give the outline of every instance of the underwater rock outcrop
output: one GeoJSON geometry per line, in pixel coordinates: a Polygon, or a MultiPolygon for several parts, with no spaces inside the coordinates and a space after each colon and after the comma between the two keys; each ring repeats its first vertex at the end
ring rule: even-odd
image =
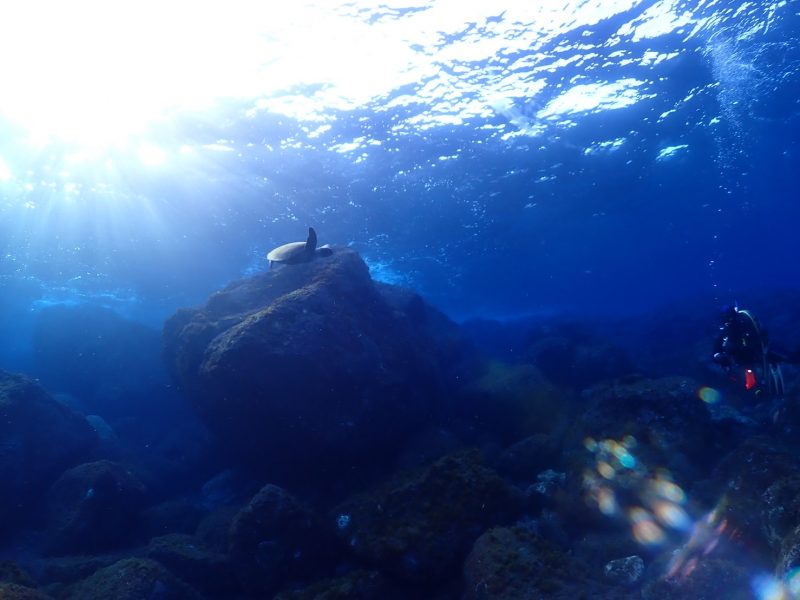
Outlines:
{"type": "Polygon", "coordinates": [[[293,580],[310,580],[323,575],[333,566],[334,550],[338,545],[332,531],[328,531],[312,511],[280,487],[268,484],[261,489],[247,505],[236,516],[230,528],[230,552],[237,575],[247,593],[265,597],[276,592],[282,585],[293,580]]]}
{"type": "Polygon", "coordinates": [[[392,590],[386,579],[376,572],[361,570],[354,570],[339,578],[320,581],[302,589],[286,591],[275,596],[274,600],[402,600],[408,597],[395,590],[392,590]]]}
{"type": "Polygon", "coordinates": [[[127,558],[119,561],[98,571],[72,588],[69,600],[136,600],[161,598],[173,600],[202,600],[202,596],[156,561],[142,558],[127,558]]]}
{"type": "Polygon", "coordinates": [[[511,487],[492,470],[485,466],[478,451],[466,451],[446,456],[423,470],[399,477],[371,492],[357,495],[337,507],[333,514],[340,536],[360,560],[386,574],[412,584],[445,581],[456,572],[474,540],[488,527],[510,521],[520,512],[522,505],[521,494],[511,487]]]}
{"type": "Polygon", "coordinates": [[[11,583],[0,583],[0,597],[4,600],[52,600],[51,596],[45,594],[35,589],[20,585],[11,583]]]}
{"type": "Polygon", "coordinates": [[[584,441],[589,438],[599,441],[603,439],[621,440],[627,436],[636,444],[635,456],[639,467],[668,469],[674,474],[688,480],[706,472],[714,458],[707,450],[714,441],[710,415],[705,403],[698,398],[699,383],[684,377],[668,377],[659,379],[633,378],[600,385],[586,390],[582,396],[585,406],[579,420],[575,421],[569,436],[569,446],[578,449],[578,453],[585,455],[584,441]]]}
{"type": "Polygon", "coordinates": [[[165,358],[172,375],[226,450],[263,474],[328,475],[346,459],[360,466],[395,453],[400,442],[421,425],[435,421],[442,409],[441,393],[445,386],[445,374],[458,360],[461,347],[451,334],[446,345],[436,343],[458,328],[414,294],[374,284],[362,259],[353,250],[339,249],[332,256],[267,272],[233,283],[213,295],[200,309],[181,309],[165,323],[163,337],[165,358]]]}
{"type": "Polygon", "coordinates": [[[617,599],[634,598],[612,588],[606,588],[592,579],[585,566],[538,536],[528,528],[518,525],[511,527],[496,527],[486,532],[477,539],[464,565],[464,600],[535,600],[541,598],[566,599],[579,598],[598,598],[617,599]]]}
{"type": "Polygon", "coordinates": [[[37,502],[43,492],[63,470],[87,458],[97,442],[96,434],[85,419],[54,399],[38,383],[24,376],[0,371],[0,469],[0,479],[3,487],[0,496],[0,531],[17,524],[20,514],[29,511],[31,503],[37,502]]]}
{"type": "Polygon", "coordinates": [[[50,540],[48,545],[51,553],[91,553],[116,547],[130,540],[136,529],[135,524],[145,501],[145,489],[142,483],[122,465],[106,460],[81,465],[65,472],[52,487],[47,498],[50,540]]]}
{"type": "Polygon", "coordinates": [[[232,565],[227,556],[215,551],[195,536],[180,534],[170,534],[151,539],[146,550],[147,557],[157,561],[194,588],[209,598],[234,598],[240,590],[234,577],[232,565]]]}

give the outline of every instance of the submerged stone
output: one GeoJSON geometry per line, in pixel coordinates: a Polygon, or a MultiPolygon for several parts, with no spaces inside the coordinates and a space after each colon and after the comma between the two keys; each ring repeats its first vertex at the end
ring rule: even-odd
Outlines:
{"type": "Polygon", "coordinates": [[[176,575],[202,593],[215,598],[232,598],[238,591],[239,587],[233,575],[233,568],[227,555],[216,552],[196,537],[182,534],[171,534],[151,539],[146,551],[147,557],[158,561],[176,575]]]}
{"type": "Polygon", "coordinates": [[[115,548],[131,540],[138,531],[136,526],[145,498],[145,487],[135,476],[120,464],[105,460],[80,465],[65,472],[49,491],[47,500],[50,538],[48,546],[52,553],[90,553],[115,548]]]}
{"type": "Polygon", "coordinates": [[[17,525],[20,516],[30,510],[37,503],[45,490],[63,470],[87,458],[97,441],[96,435],[85,419],[51,397],[44,388],[30,378],[0,370],[0,478],[3,488],[0,498],[0,531],[17,525]]]}
{"type": "Polygon", "coordinates": [[[265,596],[276,592],[286,583],[293,580],[311,581],[316,577],[327,575],[332,568],[337,544],[331,531],[327,530],[312,511],[283,489],[274,485],[265,485],[253,498],[248,505],[237,514],[230,527],[230,553],[235,571],[247,593],[265,596]]]}
{"type": "Polygon", "coordinates": [[[525,526],[492,528],[477,539],[464,565],[464,600],[536,600],[547,598],[566,600],[574,598],[622,598],[607,591],[602,585],[592,580],[579,563],[538,536],[525,526]]]}
{"type": "Polygon", "coordinates": [[[638,556],[634,555],[623,558],[610,561],[604,566],[604,575],[610,582],[625,586],[630,586],[635,584],[640,581],[644,573],[645,566],[642,558],[638,556]]]}
{"type": "Polygon", "coordinates": [[[52,600],[51,596],[32,588],[12,583],[4,583],[0,582],[0,599],[5,600],[52,600]]]}
{"type": "Polygon", "coordinates": [[[521,508],[521,497],[493,471],[482,464],[478,451],[468,451],[444,457],[425,469],[396,479],[369,493],[357,495],[336,508],[330,517],[337,523],[339,536],[363,562],[403,580],[414,583],[428,583],[444,580],[456,572],[472,543],[487,527],[512,520],[521,508]]]}
{"type": "Polygon", "coordinates": [[[431,332],[457,328],[413,294],[390,295],[374,284],[362,259],[353,250],[339,249],[332,256],[264,273],[233,283],[211,296],[201,309],[182,309],[164,324],[164,353],[171,373],[226,450],[246,465],[266,475],[301,476],[306,482],[312,474],[330,477],[343,462],[360,467],[394,455],[401,443],[422,426],[435,421],[442,411],[443,374],[454,359],[452,352],[440,351],[431,332]]]}
{"type": "Polygon", "coordinates": [[[149,559],[135,558],[127,558],[119,561],[98,571],[73,587],[68,600],[159,600],[163,599],[178,600],[202,600],[199,594],[157,562],[149,559]]]}

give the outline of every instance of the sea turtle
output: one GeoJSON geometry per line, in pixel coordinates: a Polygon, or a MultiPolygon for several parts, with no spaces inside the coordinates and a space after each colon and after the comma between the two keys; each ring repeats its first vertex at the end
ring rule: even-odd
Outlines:
{"type": "Polygon", "coordinates": [[[274,263],[295,264],[307,262],[318,256],[330,256],[333,252],[331,248],[327,245],[317,248],[317,238],[315,230],[311,227],[309,227],[308,239],[304,242],[294,242],[285,244],[274,249],[269,252],[266,257],[270,262],[270,269],[274,263]]]}

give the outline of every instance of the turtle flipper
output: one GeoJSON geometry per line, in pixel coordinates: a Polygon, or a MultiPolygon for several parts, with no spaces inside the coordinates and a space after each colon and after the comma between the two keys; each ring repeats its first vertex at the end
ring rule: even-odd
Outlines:
{"type": "Polygon", "coordinates": [[[317,236],[315,231],[313,227],[309,227],[309,232],[308,237],[306,243],[306,247],[305,249],[308,254],[314,254],[317,244],[317,236]]]}

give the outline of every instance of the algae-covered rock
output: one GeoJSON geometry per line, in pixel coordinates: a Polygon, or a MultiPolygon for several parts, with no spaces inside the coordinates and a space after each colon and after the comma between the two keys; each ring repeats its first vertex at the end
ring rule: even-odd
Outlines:
{"type": "Polygon", "coordinates": [[[329,573],[337,544],[335,538],[310,509],[280,487],[266,484],[256,495],[235,517],[230,530],[230,552],[236,572],[244,588],[250,593],[266,595],[275,592],[287,582],[296,579],[310,581],[329,573]]]}
{"type": "Polygon", "coordinates": [[[12,583],[4,583],[0,582],[0,600],[52,600],[51,596],[32,588],[12,583]]]}
{"type": "Polygon", "coordinates": [[[232,523],[242,507],[232,506],[223,506],[207,514],[199,523],[194,533],[197,538],[201,539],[204,543],[218,551],[225,552],[229,551],[229,546],[230,540],[229,536],[232,523]]]}
{"type": "Polygon", "coordinates": [[[759,504],[763,531],[766,541],[772,549],[780,549],[784,539],[798,527],[800,527],[800,473],[779,479],[769,486],[761,495],[759,504]]]}
{"type": "Polygon", "coordinates": [[[637,555],[630,556],[610,561],[604,566],[604,576],[610,581],[625,586],[632,586],[640,581],[644,573],[645,566],[642,558],[637,555]]]}
{"type": "MultiPolygon", "coordinates": [[[[337,249],[332,256],[267,272],[233,283],[211,296],[201,309],[182,309],[167,321],[164,328],[164,354],[172,375],[222,445],[243,464],[268,476],[331,476],[343,462],[359,467],[395,454],[402,441],[421,426],[434,421],[442,409],[443,376],[453,355],[437,351],[431,308],[421,302],[389,302],[372,281],[364,261],[353,250],[337,249]]],[[[443,329],[437,319],[435,331],[443,329]]]]}
{"type": "Polygon", "coordinates": [[[19,515],[24,514],[63,470],[87,458],[97,440],[96,435],[85,419],[54,399],[36,382],[24,376],[0,370],[0,466],[0,479],[3,487],[0,496],[0,531],[18,524],[19,515]]]}
{"type": "Polygon", "coordinates": [[[52,553],[90,553],[117,547],[129,541],[137,531],[136,524],[145,499],[145,488],[137,478],[122,465],[105,460],[80,465],[65,472],[49,491],[47,501],[51,537],[49,547],[52,553]]]}
{"type": "Polygon", "coordinates": [[[669,377],[655,380],[634,379],[597,386],[585,391],[582,397],[585,407],[571,429],[570,445],[585,457],[584,440],[588,438],[621,440],[625,438],[636,440],[635,455],[638,463],[651,469],[667,467],[676,477],[691,479],[703,474],[715,457],[708,447],[713,447],[714,431],[706,405],[698,397],[699,384],[690,379],[681,377],[669,377]]]}
{"type": "Polygon", "coordinates": [[[356,570],[338,578],[320,581],[302,589],[283,592],[275,596],[274,600],[399,600],[400,596],[397,592],[393,592],[384,577],[375,571],[356,570]]]}
{"type": "Polygon", "coordinates": [[[612,595],[611,591],[589,578],[587,572],[568,555],[555,548],[524,526],[492,528],[477,539],[464,565],[464,600],[538,600],[542,598],[565,600],[584,597],[623,598],[622,593],[612,595]]]}
{"type": "Polygon", "coordinates": [[[445,580],[457,570],[475,538],[486,528],[513,518],[520,508],[521,499],[495,472],[483,465],[478,451],[467,451],[442,458],[426,469],[395,480],[370,493],[361,494],[343,503],[334,512],[340,535],[362,561],[394,576],[410,582],[428,582],[445,580]]]}
{"type": "Polygon", "coordinates": [[[36,564],[39,582],[44,585],[50,585],[54,584],[63,585],[72,584],[88,577],[102,568],[107,567],[118,561],[121,557],[115,554],[103,554],[101,555],[83,555],[52,557],[43,559],[36,564]]]}
{"type": "Polygon", "coordinates": [[[780,577],[784,577],[794,570],[800,567],[800,524],[784,538],[780,550],[776,572],[780,577]]]}
{"type": "Polygon", "coordinates": [[[797,496],[800,470],[795,451],[780,440],[764,436],[756,436],[748,439],[720,461],[714,471],[710,487],[717,490],[724,490],[724,502],[721,506],[720,517],[724,519],[746,539],[749,546],[768,555],[779,553],[785,537],[800,523],[797,519],[800,500],[797,496]]]}
{"type": "Polygon", "coordinates": [[[146,552],[147,557],[157,561],[194,588],[210,597],[221,598],[231,598],[239,587],[234,577],[231,562],[226,555],[216,552],[194,536],[179,534],[171,534],[154,538],[149,543],[146,552]]]}
{"type": "Polygon", "coordinates": [[[707,556],[698,561],[694,569],[685,576],[675,577],[665,577],[646,583],[642,589],[641,596],[642,600],[685,600],[690,599],[705,600],[719,599],[732,600],[751,600],[753,596],[751,590],[751,573],[745,568],[730,561],[707,556]]]}
{"type": "Polygon", "coordinates": [[[202,600],[200,595],[157,562],[149,559],[135,558],[127,558],[119,561],[98,571],[73,587],[69,596],[69,600],[185,600],[202,600]]]}

